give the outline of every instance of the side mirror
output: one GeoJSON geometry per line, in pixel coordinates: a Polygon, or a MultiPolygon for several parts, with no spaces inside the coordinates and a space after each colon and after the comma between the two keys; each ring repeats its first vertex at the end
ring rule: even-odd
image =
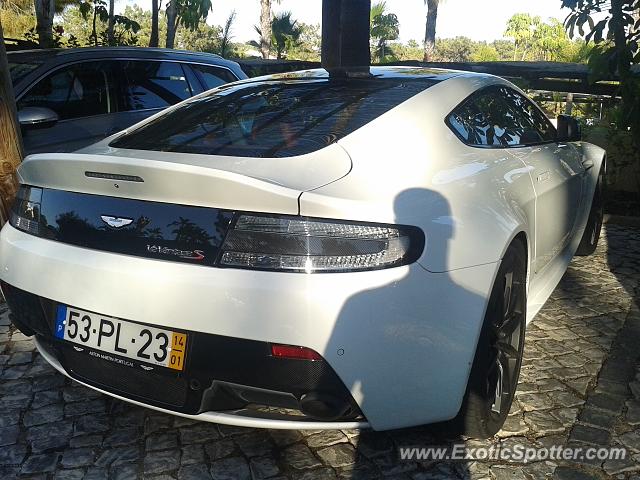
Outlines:
{"type": "Polygon", "coordinates": [[[582,138],[581,128],[579,123],[576,118],[568,115],[559,115],[557,118],[557,140],[560,142],[569,142],[580,141],[582,138]]]}
{"type": "Polygon", "coordinates": [[[25,129],[48,128],[54,125],[59,119],[57,113],[50,109],[45,107],[25,107],[18,112],[18,120],[21,127],[25,129]]]}

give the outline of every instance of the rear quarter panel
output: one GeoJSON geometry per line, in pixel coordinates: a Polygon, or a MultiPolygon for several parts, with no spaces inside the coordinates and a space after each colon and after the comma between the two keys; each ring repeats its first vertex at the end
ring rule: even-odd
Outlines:
{"type": "Polygon", "coordinates": [[[461,75],[432,87],[343,139],[339,142],[351,156],[353,167],[349,175],[333,183],[301,196],[301,214],[306,215],[416,225],[423,229],[426,237],[426,246],[419,263],[431,272],[442,272],[499,261],[514,236],[523,231],[529,237],[529,227],[534,219],[535,200],[529,172],[526,165],[507,150],[472,148],[463,144],[443,121],[457,105],[475,90],[493,84],[506,82],[495,77],[461,75]]]}

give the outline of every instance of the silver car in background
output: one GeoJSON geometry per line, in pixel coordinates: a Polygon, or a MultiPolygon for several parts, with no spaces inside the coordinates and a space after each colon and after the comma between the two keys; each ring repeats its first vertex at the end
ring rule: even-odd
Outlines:
{"type": "Polygon", "coordinates": [[[96,142],[128,127],[167,107],[207,90],[247,77],[238,64],[213,54],[153,48],[111,47],[90,48],[33,50],[9,53],[9,66],[15,92],[26,153],[57,152],[71,152],[96,142]]]}

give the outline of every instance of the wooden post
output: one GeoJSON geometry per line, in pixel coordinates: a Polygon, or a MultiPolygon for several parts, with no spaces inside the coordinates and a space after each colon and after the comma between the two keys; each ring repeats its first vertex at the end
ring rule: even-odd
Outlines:
{"type": "Polygon", "coordinates": [[[368,70],[370,63],[369,41],[370,33],[370,16],[371,0],[323,0],[322,13],[322,67],[328,70],[345,69],[359,71],[364,69],[368,70]]]}
{"type": "Polygon", "coordinates": [[[566,96],[565,114],[568,115],[572,115],[573,107],[573,99],[574,101],[573,93],[569,92],[566,96]]]}
{"type": "Polygon", "coordinates": [[[322,34],[321,53],[322,67],[328,70],[339,68],[341,64],[341,42],[342,38],[341,21],[341,0],[323,0],[322,7],[322,34]]]}
{"type": "Polygon", "coordinates": [[[341,12],[341,63],[342,67],[370,67],[370,51],[369,47],[370,33],[370,20],[371,0],[343,0],[341,12]]]}
{"type": "Polygon", "coordinates": [[[1,22],[0,25],[0,227],[9,219],[9,210],[17,189],[14,174],[23,157],[22,141],[20,129],[18,124],[14,93],[8,67],[8,63],[1,22]]]}

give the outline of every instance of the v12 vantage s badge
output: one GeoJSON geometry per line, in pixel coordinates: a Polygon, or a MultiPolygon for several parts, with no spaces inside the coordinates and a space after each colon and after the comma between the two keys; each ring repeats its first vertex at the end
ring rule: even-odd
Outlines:
{"type": "Polygon", "coordinates": [[[205,259],[204,251],[198,250],[183,250],[155,245],[151,245],[147,244],[147,251],[152,254],[169,255],[178,257],[184,259],[196,261],[201,261],[205,259]]]}

